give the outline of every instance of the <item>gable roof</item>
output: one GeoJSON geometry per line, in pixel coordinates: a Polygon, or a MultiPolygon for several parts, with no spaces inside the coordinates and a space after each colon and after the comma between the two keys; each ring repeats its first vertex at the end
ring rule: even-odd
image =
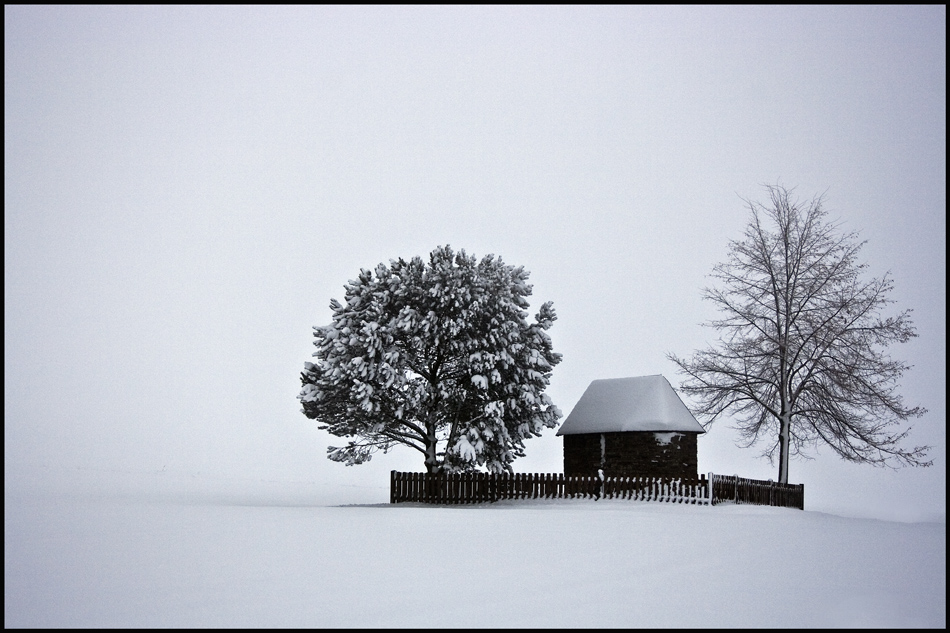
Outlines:
{"type": "Polygon", "coordinates": [[[666,378],[661,375],[593,380],[555,435],[636,431],[677,432],[705,432],[702,426],[690,412],[666,378]]]}

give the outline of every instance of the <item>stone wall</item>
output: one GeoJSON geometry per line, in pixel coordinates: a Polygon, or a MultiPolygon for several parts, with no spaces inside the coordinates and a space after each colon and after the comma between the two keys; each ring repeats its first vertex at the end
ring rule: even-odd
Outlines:
{"type": "Polygon", "coordinates": [[[562,435],[564,442],[564,473],[568,476],[596,476],[603,456],[605,476],[670,477],[696,478],[698,470],[697,455],[697,433],[615,432],[617,433],[562,435]]]}
{"type": "Polygon", "coordinates": [[[596,475],[601,463],[601,434],[572,434],[563,436],[564,474],[567,476],[589,476],[596,475]]]}

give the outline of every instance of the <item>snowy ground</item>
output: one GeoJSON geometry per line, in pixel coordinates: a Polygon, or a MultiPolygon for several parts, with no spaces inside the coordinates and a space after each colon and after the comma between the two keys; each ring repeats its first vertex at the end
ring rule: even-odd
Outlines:
{"type": "Polygon", "coordinates": [[[15,477],[5,483],[5,627],[827,627],[946,627],[946,524],[903,523],[841,517],[817,512],[747,506],[700,507],[618,501],[523,501],[460,507],[385,504],[386,488],[325,488],[312,484],[153,477],[109,478],[37,491],[15,477]]]}

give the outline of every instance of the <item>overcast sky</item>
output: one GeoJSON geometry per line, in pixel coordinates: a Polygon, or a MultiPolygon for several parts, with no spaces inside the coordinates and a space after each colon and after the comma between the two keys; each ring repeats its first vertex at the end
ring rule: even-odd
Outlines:
{"type": "MultiPolygon", "coordinates": [[[[892,471],[844,464],[827,449],[791,464],[789,480],[806,484],[806,505],[888,518],[946,516],[946,7],[921,7],[43,7],[5,6],[5,466],[183,472],[386,487],[389,469],[422,470],[421,457],[407,448],[351,469],[324,459],[330,438],[299,412],[299,373],[313,351],[311,326],[330,322],[329,303],[361,269],[449,244],[479,256],[493,253],[532,272],[533,309],[551,299],[560,318],[550,332],[563,359],[548,391],[566,416],[593,379],[662,374],[676,387],[681,379],[665,354],[688,355],[715,336],[699,324],[715,315],[699,293],[749,217],[742,199],[768,200],[762,184],[783,184],[805,199],[823,193],[830,215],[867,240],[863,256],[874,276],[892,272],[897,310],[911,307],[920,337],[891,351],[914,366],[901,383],[906,403],[930,409],[915,425],[910,444],[933,444],[933,468],[892,471]]],[[[733,445],[737,437],[725,419],[700,440],[700,470],[773,478],[778,468],[733,445]]],[[[552,432],[530,442],[518,471],[561,471],[561,442],[552,432]]]]}

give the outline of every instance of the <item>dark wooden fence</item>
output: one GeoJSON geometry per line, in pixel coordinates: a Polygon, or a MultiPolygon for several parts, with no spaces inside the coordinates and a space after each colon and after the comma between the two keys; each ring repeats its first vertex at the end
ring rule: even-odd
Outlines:
{"type": "Polygon", "coordinates": [[[700,479],[609,477],[602,480],[598,477],[568,477],[562,474],[501,473],[495,474],[478,472],[432,475],[425,473],[404,473],[391,471],[391,503],[416,502],[451,504],[490,502],[506,499],[565,498],[618,498],[638,500],[708,504],[708,483],[704,474],[700,479]]]}
{"type": "Polygon", "coordinates": [[[478,472],[431,475],[426,473],[407,473],[391,471],[391,503],[414,502],[441,504],[458,504],[491,502],[507,499],[568,498],[614,498],[649,501],[697,504],[741,503],[803,508],[803,485],[783,485],[770,482],[711,474],[708,480],[705,475],[693,480],[665,477],[646,478],[642,477],[568,477],[562,474],[501,473],[497,474],[478,472]]]}
{"type": "Polygon", "coordinates": [[[709,473],[712,486],[712,492],[711,496],[713,505],[729,502],[740,504],[768,505],[804,509],[804,484],[783,484],[771,481],[764,481],[709,473]]]}

